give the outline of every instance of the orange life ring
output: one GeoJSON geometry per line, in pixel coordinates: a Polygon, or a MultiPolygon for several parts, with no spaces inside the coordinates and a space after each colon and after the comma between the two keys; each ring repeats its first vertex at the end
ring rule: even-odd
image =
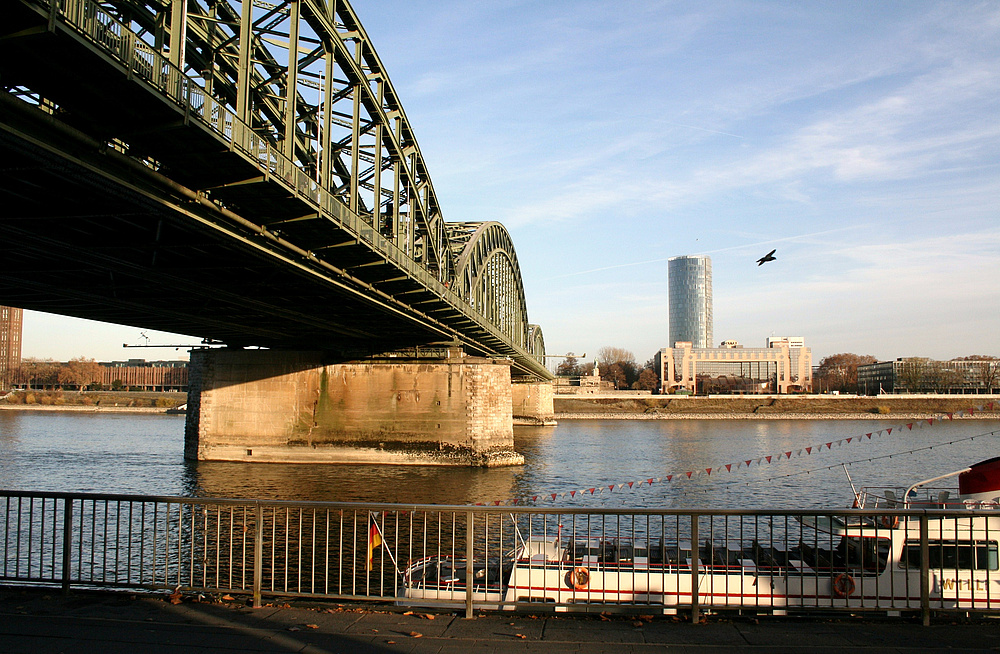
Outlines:
{"type": "Polygon", "coordinates": [[[899,516],[892,516],[886,515],[881,517],[881,525],[887,528],[893,529],[897,527],[899,523],[899,516]]]}
{"type": "Polygon", "coordinates": [[[580,566],[574,568],[567,576],[567,584],[572,586],[576,590],[585,590],[589,582],[589,571],[584,567],[580,566]]]}
{"type": "Polygon", "coordinates": [[[834,597],[843,598],[847,598],[855,592],[856,588],[855,582],[851,576],[845,573],[840,573],[832,580],[832,589],[834,597]]]}

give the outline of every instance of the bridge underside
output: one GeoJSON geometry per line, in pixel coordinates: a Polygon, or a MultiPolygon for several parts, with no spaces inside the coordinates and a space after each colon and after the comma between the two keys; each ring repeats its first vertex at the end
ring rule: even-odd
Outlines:
{"type": "Polygon", "coordinates": [[[11,99],[2,98],[0,202],[4,208],[0,226],[0,302],[23,308],[205,337],[232,344],[378,351],[450,338],[447,331],[401,319],[400,310],[387,301],[380,307],[377,298],[362,297],[359,276],[388,295],[429,293],[407,278],[389,282],[378,273],[390,274],[364,256],[364,249],[346,235],[338,259],[354,279],[338,280],[279,248],[276,237],[264,235],[208,202],[199,202],[197,193],[111,150],[32,108],[17,107],[11,99]]]}
{"type": "MultiPolygon", "coordinates": [[[[268,173],[239,153],[224,138],[185,116],[184,110],[110,62],[106,55],[57,30],[48,30],[35,13],[14,2],[5,12],[7,37],[0,42],[0,80],[5,88],[26,88],[58,108],[49,113],[6,92],[0,95],[0,304],[198,336],[240,346],[322,349],[350,357],[431,343],[460,342],[473,354],[508,356],[501,341],[433,290],[349,231],[318,215],[315,208],[268,179],[268,173]]],[[[530,371],[515,364],[515,374],[530,371]]]]}

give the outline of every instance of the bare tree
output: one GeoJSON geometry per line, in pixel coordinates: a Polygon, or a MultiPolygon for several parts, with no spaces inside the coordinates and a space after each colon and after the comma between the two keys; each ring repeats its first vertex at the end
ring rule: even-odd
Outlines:
{"type": "Polygon", "coordinates": [[[851,353],[842,353],[825,357],[820,362],[814,380],[814,385],[819,386],[818,382],[822,382],[822,387],[831,390],[837,390],[841,392],[857,392],[857,369],[859,365],[874,364],[877,360],[873,355],[859,355],[851,353]]]}
{"type": "Polygon", "coordinates": [[[1000,380],[1000,358],[988,355],[972,355],[957,358],[953,361],[964,361],[971,362],[968,368],[969,372],[969,381],[983,388],[986,393],[992,394],[994,389],[1000,380]]]}
{"type": "Polygon", "coordinates": [[[910,393],[925,391],[927,384],[927,378],[929,366],[929,358],[911,357],[903,360],[901,369],[898,377],[899,383],[910,393]]]}
{"type": "Polygon", "coordinates": [[[623,348],[606,346],[598,350],[598,360],[602,379],[614,382],[617,388],[628,388],[638,380],[639,370],[633,353],[623,348]],[[612,379],[610,371],[617,365],[620,373],[615,373],[616,377],[620,376],[621,380],[612,379]]]}

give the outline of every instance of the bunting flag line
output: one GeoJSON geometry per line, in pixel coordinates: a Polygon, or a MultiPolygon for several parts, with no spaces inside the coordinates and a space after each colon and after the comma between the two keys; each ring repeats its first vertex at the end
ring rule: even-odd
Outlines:
{"type": "MultiPolygon", "coordinates": [[[[873,438],[892,435],[894,428],[899,434],[905,429],[912,431],[914,426],[921,428],[943,422],[945,418],[952,420],[967,414],[971,416],[977,411],[981,413],[994,410],[995,403],[991,402],[981,406],[971,407],[965,410],[945,413],[883,429],[793,450],[780,452],[776,455],[765,455],[755,459],[747,459],[732,463],[668,474],[660,478],[648,478],[606,485],[609,494],[620,493],[627,487],[629,491],[637,491],[644,485],[651,487],[653,483],[670,482],[676,477],[691,479],[701,476],[712,477],[712,473],[724,468],[728,473],[745,468],[750,469],[755,462],[758,467],[803,456],[803,450],[806,456],[820,455],[824,447],[830,452],[835,444],[838,448],[856,441],[860,445],[867,439],[870,443],[873,438]]],[[[597,494],[604,495],[605,486],[596,486],[557,493],[546,493],[529,497],[504,500],[496,500],[490,503],[497,507],[505,503],[536,503],[549,499],[553,502],[568,495],[571,499],[575,499],[576,495],[597,494]]],[[[979,436],[990,435],[997,432],[990,432],[976,436],[959,439],[938,445],[948,445],[973,439],[979,436]]],[[[372,546],[373,538],[369,537],[369,565],[373,549],[381,543],[381,537],[376,533],[379,541],[372,546]]],[[[805,471],[770,478],[775,479],[809,473],[805,471]]],[[[894,454],[907,454],[924,450],[934,446],[894,454]]],[[[863,460],[867,461],[890,457],[895,455],[886,455],[863,460]]],[[[813,470],[829,469],[842,464],[824,468],[817,468],[813,470]]],[[[849,465],[863,461],[860,460],[844,464],[849,465]]],[[[740,482],[721,482],[726,484],[740,482]]]]}

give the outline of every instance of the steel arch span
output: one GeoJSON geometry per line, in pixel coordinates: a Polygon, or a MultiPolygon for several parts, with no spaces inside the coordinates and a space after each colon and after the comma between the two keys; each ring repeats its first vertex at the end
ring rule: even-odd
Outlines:
{"type": "Polygon", "coordinates": [[[347,348],[352,341],[370,349],[408,343],[458,341],[477,354],[512,358],[517,375],[548,379],[540,328],[529,325],[521,275],[511,237],[499,223],[446,223],[427,167],[399,97],[353,8],[342,0],[15,0],[4,5],[0,48],[0,156],[32,161],[0,181],[0,196],[15,220],[0,223],[0,253],[10,262],[0,274],[0,303],[201,336],[239,345],[347,348]],[[46,189],[29,199],[20,188],[46,189]],[[49,268],[39,266],[42,255],[52,260],[49,268]]]}

